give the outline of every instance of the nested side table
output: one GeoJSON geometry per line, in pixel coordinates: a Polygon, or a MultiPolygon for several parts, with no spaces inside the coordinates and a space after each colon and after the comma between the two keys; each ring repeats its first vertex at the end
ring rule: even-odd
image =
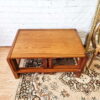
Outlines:
{"type": "Polygon", "coordinates": [[[77,76],[81,76],[80,75],[83,70],[85,64],[87,60],[87,59],[84,48],[81,41],[79,37],[76,29],[21,29],[19,30],[18,30],[17,34],[11,49],[8,56],[7,60],[13,73],[15,77],[15,78],[19,78],[20,74],[22,73],[39,72],[47,73],[52,72],[75,72],[77,76]],[[20,68],[19,66],[21,59],[35,59],[37,58],[41,58],[42,61],[42,65],[39,67],[22,67],[20,68]],[[55,65],[54,62],[55,59],[62,59],[62,58],[66,59],[67,58],[72,58],[75,60],[76,64],[70,65],[55,65]]]}

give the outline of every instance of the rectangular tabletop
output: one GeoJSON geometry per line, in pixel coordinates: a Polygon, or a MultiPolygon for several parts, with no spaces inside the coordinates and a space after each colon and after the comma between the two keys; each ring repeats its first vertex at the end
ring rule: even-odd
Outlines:
{"type": "Polygon", "coordinates": [[[55,57],[53,58],[60,57],[84,57],[85,55],[85,51],[81,41],[76,30],[74,29],[20,29],[18,32],[18,33],[14,42],[12,52],[11,54],[11,58],[35,58],[33,57],[40,58],[50,58],[55,57]]]}

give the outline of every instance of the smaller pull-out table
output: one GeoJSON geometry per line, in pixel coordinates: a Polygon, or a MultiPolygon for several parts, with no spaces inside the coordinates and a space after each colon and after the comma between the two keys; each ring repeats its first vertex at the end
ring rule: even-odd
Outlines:
{"type": "Polygon", "coordinates": [[[8,56],[7,60],[13,73],[16,79],[17,78],[18,78],[21,73],[26,73],[37,72],[41,73],[41,72],[45,73],[60,72],[75,72],[77,76],[80,76],[81,73],[87,60],[87,57],[86,57],[84,48],[76,30],[74,29],[20,29],[17,34],[11,49],[8,56]],[[20,63],[22,59],[41,59],[42,63],[43,64],[39,67],[19,67],[20,63]],[[59,62],[60,59],[71,59],[69,58],[74,59],[75,63],[75,64],[69,65],[57,64],[59,65],[55,64],[54,63],[57,58],[58,62],[59,62]]]}

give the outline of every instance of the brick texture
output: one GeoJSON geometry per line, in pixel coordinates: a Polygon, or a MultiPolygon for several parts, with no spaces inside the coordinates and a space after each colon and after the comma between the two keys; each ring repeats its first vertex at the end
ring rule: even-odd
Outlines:
{"type": "Polygon", "coordinates": [[[81,39],[84,41],[86,35],[90,30],[96,7],[98,0],[0,0],[0,46],[8,46],[12,45],[12,42],[15,36],[17,30],[21,28],[27,28],[38,29],[57,28],[75,28],[79,31],[81,39]]]}

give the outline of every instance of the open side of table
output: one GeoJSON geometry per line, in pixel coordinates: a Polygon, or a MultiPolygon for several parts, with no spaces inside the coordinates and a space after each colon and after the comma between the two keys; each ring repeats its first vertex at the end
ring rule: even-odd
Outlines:
{"type": "Polygon", "coordinates": [[[9,63],[15,77],[16,78],[18,78],[20,73],[24,73],[39,72],[47,73],[58,72],[75,72],[75,73],[77,76],[78,78],[80,76],[82,71],[83,71],[84,66],[87,60],[87,58],[86,57],[82,58],[79,58],[78,65],[53,65],[52,63],[52,59],[51,58],[49,59],[43,59],[43,66],[42,66],[38,68],[36,67],[37,68],[32,67],[28,68],[21,68],[23,67],[19,68],[19,64],[21,63],[17,63],[17,60],[16,59],[12,59],[8,58],[8,63],[9,63]]]}
{"type": "Polygon", "coordinates": [[[81,73],[83,70],[86,63],[87,59],[85,52],[84,47],[83,47],[79,37],[77,34],[77,31],[74,29],[56,29],[34,30],[23,29],[18,31],[18,34],[17,34],[10,52],[8,56],[7,60],[13,73],[15,77],[15,78],[19,78],[20,74],[23,73],[29,73],[34,72],[45,73],[62,72],[74,72],[78,77],[82,74],[81,73]],[[42,59],[42,66],[38,67],[23,67],[22,65],[21,69],[19,66],[22,58],[23,59],[33,59],[40,58],[42,59]],[[60,59],[63,58],[71,58],[75,59],[76,63],[77,64],[69,65],[54,65],[53,61],[55,60],[53,59],[60,59]]]}

